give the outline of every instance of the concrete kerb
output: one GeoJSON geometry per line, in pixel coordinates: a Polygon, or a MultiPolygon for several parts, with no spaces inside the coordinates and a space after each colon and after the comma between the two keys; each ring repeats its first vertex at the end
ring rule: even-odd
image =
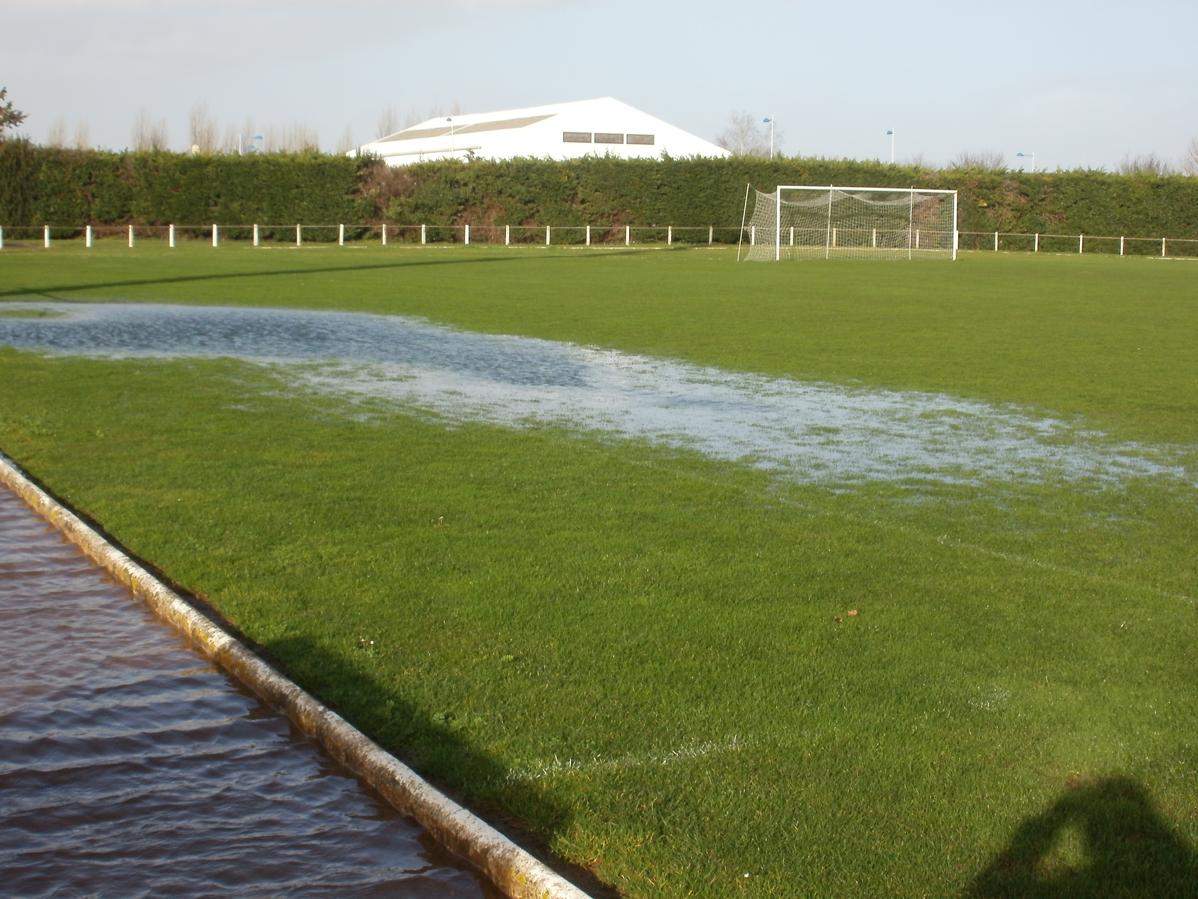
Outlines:
{"type": "Polygon", "coordinates": [[[0,451],[0,480],[107,572],[145,601],[157,615],[172,624],[213,661],[317,740],[335,758],[381,794],[392,806],[416,819],[442,844],[474,865],[492,883],[511,897],[545,899],[586,899],[587,894],[439,790],[270,665],[34,483],[8,456],[0,451]]]}

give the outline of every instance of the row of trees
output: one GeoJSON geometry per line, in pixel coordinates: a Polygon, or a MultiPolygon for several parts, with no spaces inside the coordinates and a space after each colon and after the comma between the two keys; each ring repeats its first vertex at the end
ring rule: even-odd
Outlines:
{"type": "MultiPolygon", "coordinates": [[[[765,122],[744,111],[736,111],[730,115],[725,127],[716,139],[716,143],[736,156],[766,158],[769,154],[770,141],[765,122]]],[[[1136,174],[1160,177],[1172,174],[1183,174],[1198,176],[1198,137],[1194,137],[1180,160],[1175,163],[1155,153],[1125,156],[1117,168],[1120,174],[1136,174]]],[[[969,169],[987,171],[1004,171],[1008,169],[1009,156],[1001,151],[991,150],[959,152],[944,168],[951,169],[969,169]]],[[[904,160],[903,165],[924,169],[932,169],[940,167],[929,163],[921,154],[904,160]]],[[[782,131],[775,130],[774,138],[775,146],[782,142],[782,131]]]]}
{"type": "MultiPolygon", "coordinates": [[[[283,125],[259,126],[252,117],[247,117],[241,125],[227,124],[222,127],[204,102],[194,104],[189,113],[185,149],[207,155],[244,152],[289,153],[320,151],[321,145],[319,130],[305,123],[294,122],[283,125]]],[[[162,151],[171,149],[171,139],[166,118],[153,116],[144,108],[138,113],[131,130],[129,148],[138,151],[162,151]]],[[[372,139],[384,137],[427,118],[460,114],[459,104],[455,103],[447,109],[435,106],[423,113],[412,107],[402,117],[394,106],[386,107],[378,117],[372,139]]],[[[86,122],[77,122],[71,130],[64,116],[59,116],[49,126],[44,143],[52,148],[91,149],[90,130],[86,122]]],[[[361,145],[348,125],[332,146],[332,152],[343,154],[361,145]]]]}
{"type": "MultiPolygon", "coordinates": [[[[204,102],[196,103],[189,113],[186,149],[206,155],[243,152],[294,153],[321,150],[318,130],[306,124],[269,125],[260,130],[251,116],[239,126],[230,124],[222,128],[204,102]]],[[[733,112],[715,142],[737,156],[766,158],[770,152],[770,140],[764,122],[744,111],[733,112]]],[[[1125,157],[1117,168],[1120,173],[1161,177],[1181,173],[1198,177],[1198,137],[1193,138],[1179,162],[1174,163],[1154,153],[1125,157]]],[[[130,147],[137,151],[163,151],[171,148],[166,118],[152,116],[144,109],[139,112],[132,129],[130,147]]],[[[412,107],[402,117],[393,105],[379,113],[373,139],[383,138],[424,119],[461,114],[458,102],[449,108],[433,107],[422,113],[412,107]]],[[[943,168],[994,171],[1007,171],[1008,156],[998,150],[961,151],[943,168]]],[[[45,142],[50,147],[85,149],[92,147],[87,122],[77,122],[70,137],[66,120],[60,116],[50,125],[45,142]]],[[[6,131],[19,127],[27,116],[14,108],[5,88],[0,88],[0,140],[6,131]]],[[[342,155],[360,145],[349,125],[333,146],[333,151],[342,155]]],[[[921,155],[904,161],[905,165],[923,169],[937,169],[921,155]]],[[[776,129],[773,143],[780,144],[784,135],[776,129]]]]}

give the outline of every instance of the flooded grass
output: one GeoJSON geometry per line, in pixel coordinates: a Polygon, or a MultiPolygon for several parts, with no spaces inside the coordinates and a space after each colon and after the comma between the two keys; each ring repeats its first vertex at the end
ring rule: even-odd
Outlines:
{"type": "Polygon", "coordinates": [[[512,427],[555,426],[690,449],[717,459],[752,464],[802,482],[835,485],[866,481],[983,483],[1008,480],[1120,482],[1133,477],[1167,477],[1194,482],[1181,463],[1182,450],[1116,443],[1093,431],[1011,406],[1002,407],[943,394],[873,389],[772,378],[539,339],[467,332],[395,315],[138,304],[23,304],[16,308],[50,318],[0,322],[0,345],[87,356],[231,358],[265,364],[307,363],[295,377],[303,385],[336,394],[381,399],[436,412],[451,420],[482,422],[512,427]]]}

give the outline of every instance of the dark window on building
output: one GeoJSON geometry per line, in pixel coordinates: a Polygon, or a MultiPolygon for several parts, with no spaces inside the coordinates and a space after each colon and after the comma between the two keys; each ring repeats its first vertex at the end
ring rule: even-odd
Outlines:
{"type": "Polygon", "coordinates": [[[651,134],[630,134],[626,134],[626,143],[632,145],[655,145],[655,135],[651,134]]]}
{"type": "Polygon", "coordinates": [[[589,132],[579,132],[567,131],[563,133],[563,142],[572,143],[592,143],[592,134],[589,132]]]}
{"type": "Polygon", "coordinates": [[[624,135],[621,133],[596,133],[594,136],[594,142],[598,144],[624,144],[624,135]]]}

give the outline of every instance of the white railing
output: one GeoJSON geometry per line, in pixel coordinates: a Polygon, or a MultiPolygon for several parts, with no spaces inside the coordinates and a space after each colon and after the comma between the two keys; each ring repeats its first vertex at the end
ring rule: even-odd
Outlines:
{"type": "MultiPolygon", "coordinates": [[[[612,224],[556,225],[405,224],[388,222],[367,224],[272,224],[66,225],[0,226],[0,249],[19,247],[49,248],[61,242],[80,242],[88,250],[104,242],[136,248],[156,241],[173,249],[185,242],[203,242],[215,248],[228,245],[347,246],[374,242],[382,246],[446,244],[521,247],[683,246],[687,247],[735,244],[742,235],[741,227],[712,225],[697,226],[612,224]]],[[[1173,257],[1198,257],[1198,238],[1119,236],[1043,232],[959,231],[960,250],[967,251],[1173,257]]],[[[743,228],[743,239],[751,244],[756,236],[750,227],[743,228]]]]}

